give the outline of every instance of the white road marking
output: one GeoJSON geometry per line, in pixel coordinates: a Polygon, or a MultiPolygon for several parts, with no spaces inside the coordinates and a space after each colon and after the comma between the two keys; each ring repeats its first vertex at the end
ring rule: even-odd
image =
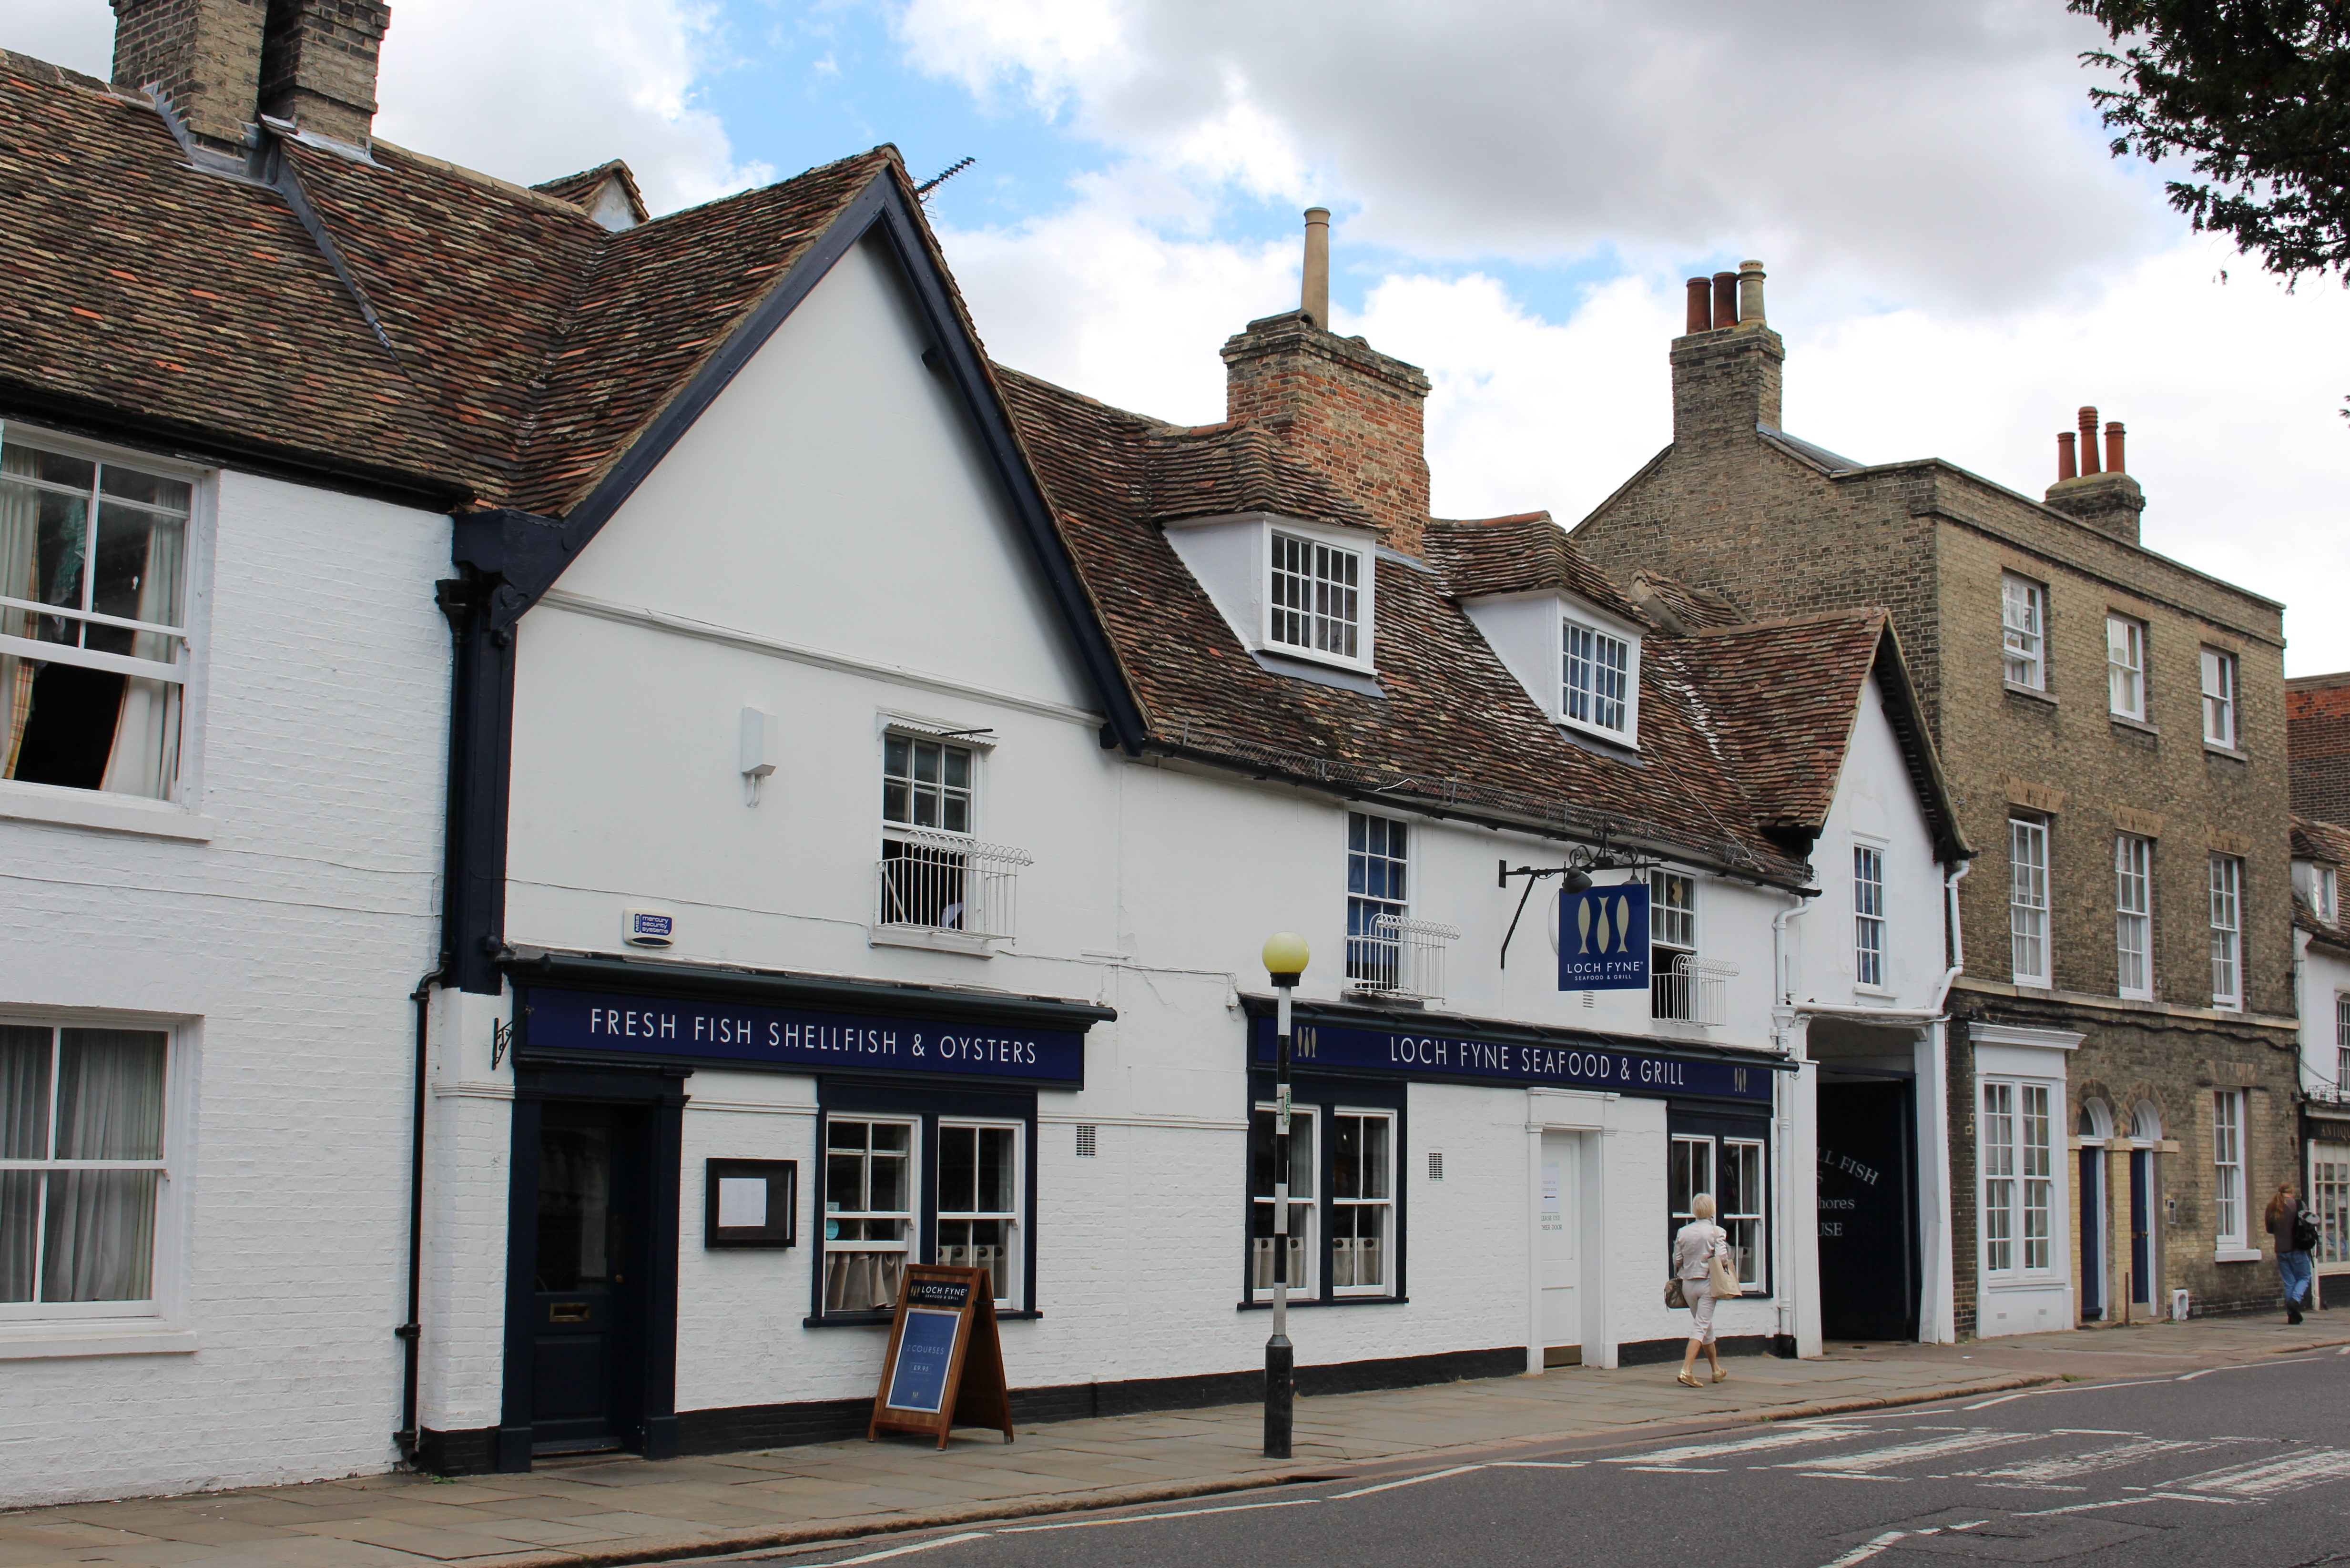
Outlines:
{"type": "Polygon", "coordinates": [[[1845,1471],[1807,1471],[1798,1470],[1797,1474],[1805,1479],[1819,1479],[1876,1482],[1906,1483],[1908,1478],[1845,1471]]]}
{"type": "Polygon", "coordinates": [[[2350,1476],[2350,1451],[2324,1449],[2241,1465],[2170,1483],[2170,1487],[2195,1493],[2216,1492],[2236,1497],[2262,1499],[2283,1495],[2350,1476]]]}
{"type": "Polygon", "coordinates": [[[2035,1389],[2011,1394],[1961,1407],[1968,1411],[1980,1410],[2019,1399],[2031,1397],[2040,1391],[2035,1389]]]}
{"type": "Polygon", "coordinates": [[[1705,1473],[1724,1473],[1727,1467],[1639,1465],[1630,1465],[1626,1467],[1627,1471],[1635,1472],[1677,1474],[1705,1473]]]}
{"type": "Polygon", "coordinates": [[[1854,1549],[1826,1563],[1821,1568],[1848,1568],[1878,1555],[1888,1547],[1908,1537],[1910,1532],[1897,1530],[1884,1532],[1874,1538],[1869,1543],[1854,1549]]]}
{"type": "Polygon", "coordinates": [[[1238,1504],[1104,1519],[1074,1521],[1024,1526],[1006,1526],[988,1533],[1018,1533],[1139,1523],[1169,1519],[1194,1517],[1226,1512],[1308,1505],[1326,1500],[1307,1498],[1243,1504],[1238,1504]]]}
{"type": "Polygon", "coordinates": [[[1854,1436],[1879,1436],[1875,1432],[1848,1428],[1820,1427],[1788,1429],[1717,1442],[1692,1445],[1604,1459],[1605,1464],[1672,1464],[1684,1460],[1744,1454],[1828,1441],[1854,1436]]]}
{"type": "Polygon", "coordinates": [[[832,1563],[816,1565],[813,1568],[846,1568],[850,1565],[875,1562],[979,1539],[989,1533],[985,1532],[970,1532],[844,1559],[836,1559],[832,1563]]]}
{"type": "Polygon", "coordinates": [[[2144,1435],[2137,1432],[2119,1429],[2077,1428],[2053,1428],[2052,1432],[2067,1435],[2090,1435],[2128,1437],[2138,1437],[2144,1435]]]}
{"type": "Polygon", "coordinates": [[[1962,1407],[1963,1410],[1978,1409],[2020,1398],[2060,1396],[2074,1393],[2101,1392],[2115,1389],[2177,1380],[2167,1376],[2116,1381],[2085,1382],[2080,1384],[2038,1387],[1962,1407]]]}
{"type": "Polygon", "coordinates": [[[2046,1440],[2047,1434],[2009,1432],[1978,1428],[1961,1429],[1950,1435],[1848,1454],[1785,1464],[1778,1468],[1846,1472],[1866,1472],[2025,1442],[2046,1440]]]}
{"type": "Polygon", "coordinates": [[[2217,1445],[2210,1441],[2162,1439],[2132,1436],[2129,1441],[2095,1448],[2078,1454],[2030,1459],[1960,1472],[1960,1476],[1998,1481],[2045,1484],[2131,1466],[2161,1455],[2206,1450],[2217,1445]]]}
{"type": "Polygon", "coordinates": [[[1591,1461],[1496,1461],[1490,1468],[1536,1468],[1557,1469],[1583,1468],[1591,1461]]]}
{"type": "Polygon", "coordinates": [[[1458,1475],[1486,1468],[1481,1464],[1457,1467],[1333,1495],[1330,1501],[1340,1501],[1458,1475]]]}

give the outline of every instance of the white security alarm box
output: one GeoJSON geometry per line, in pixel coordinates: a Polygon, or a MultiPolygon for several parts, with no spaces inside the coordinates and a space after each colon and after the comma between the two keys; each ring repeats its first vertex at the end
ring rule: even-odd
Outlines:
{"type": "Polygon", "coordinates": [[[674,940],[674,917],[670,910],[647,907],[631,907],[624,911],[624,940],[630,945],[651,948],[670,948],[674,940]]]}

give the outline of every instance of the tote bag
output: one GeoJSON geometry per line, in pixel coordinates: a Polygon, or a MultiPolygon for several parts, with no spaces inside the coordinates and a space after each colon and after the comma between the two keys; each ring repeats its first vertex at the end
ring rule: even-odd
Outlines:
{"type": "Polygon", "coordinates": [[[1709,1260],[1708,1283],[1711,1293],[1717,1299],[1736,1297],[1742,1294],[1742,1288],[1727,1255],[1721,1249],[1724,1235],[1717,1226],[1717,1249],[1709,1260]]]}

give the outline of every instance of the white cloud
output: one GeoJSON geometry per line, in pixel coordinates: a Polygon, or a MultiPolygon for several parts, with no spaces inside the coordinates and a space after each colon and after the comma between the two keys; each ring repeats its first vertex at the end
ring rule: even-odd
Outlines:
{"type": "Polygon", "coordinates": [[[775,177],[764,163],[737,163],[719,119],[694,105],[691,90],[720,43],[714,11],[688,0],[399,0],[382,47],[377,130],[387,140],[524,182],[540,182],[619,157],[627,159],[656,212],[696,202],[775,177]]]}

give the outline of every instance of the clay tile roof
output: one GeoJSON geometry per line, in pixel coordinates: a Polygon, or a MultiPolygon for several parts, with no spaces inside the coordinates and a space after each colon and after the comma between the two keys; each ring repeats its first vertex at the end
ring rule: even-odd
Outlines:
{"type": "Polygon", "coordinates": [[[2350,869],[2350,829],[2326,821],[2296,815],[2293,818],[2291,835],[2291,852],[2293,857],[2328,863],[2350,869]]]}
{"type": "Polygon", "coordinates": [[[1725,753],[1669,688],[1643,683],[1640,747],[1637,759],[1575,745],[1537,708],[1474,629],[1442,576],[1391,556],[1378,559],[1377,661],[1382,697],[1269,672],[1256,663],[1169,545],[1150,507],[1149,477],[1170,427],[999,366],[995,373],[1058,523],[1157,747],[1403,804],[1472,811],[1672,846],[1783,883],[1804,878],[1808,867],[1762,832],[1752,799],[1725,765],[1725,753]]]}
{"type": "Polygon", "coordinates": [[[529,188],[585,210],[591,210],[606,184],[618,182],[636,223],[647,223],[651,218],[631,171],[624,161],[615,159],[595,168],[533,185],[529,188]]]}
{"type": "Polygon", "coordinates": [[[1502,594],[1561,590],[1600,610],[1640,625],[1648,619],[1544,511],[1485,519],[1430,521],[1426,535],[1429,561],[1443,574],[1457,597],[1465,599],[1502,594]]]}
{"type": "Polygon", "coordinates": [[[1730,598],[1715,590],[1700,587],[1662,572],[1644,569],[1635,572],[1628,596],[1672,631],[1685,632],[1733,626],[1745,622],[1748,618],[1730,598]]]}
{"type": "Polygon", "coordinates": [[[1317,469],[1284,455],[1263,429],[1251,423],[1227,423],[1192,429],[1177,429],[1147,437],[1143,477],[1146,514],[1159,522],[1258,512],[1371,529],[1375,525],[1367,514],[1317,469]]]}
{"type": "Polygon", "coordinates": [[[8,209],[9,244],[0,251],[0,414],[71,419],[432,497],[435,504],[504,504],[559,516],[580,499],[837,217],[875,178],[903,178],[894,149],[883,148],[759,189],[609,234],[577,203],[616,175],[637,200],[628,171],[615,162],[530,190],[380,141],[364,160],[292,140],[276,142],[276,186],[192,169],[151,102],[29,58],[0,51],[0,190],[8,209]]]}

